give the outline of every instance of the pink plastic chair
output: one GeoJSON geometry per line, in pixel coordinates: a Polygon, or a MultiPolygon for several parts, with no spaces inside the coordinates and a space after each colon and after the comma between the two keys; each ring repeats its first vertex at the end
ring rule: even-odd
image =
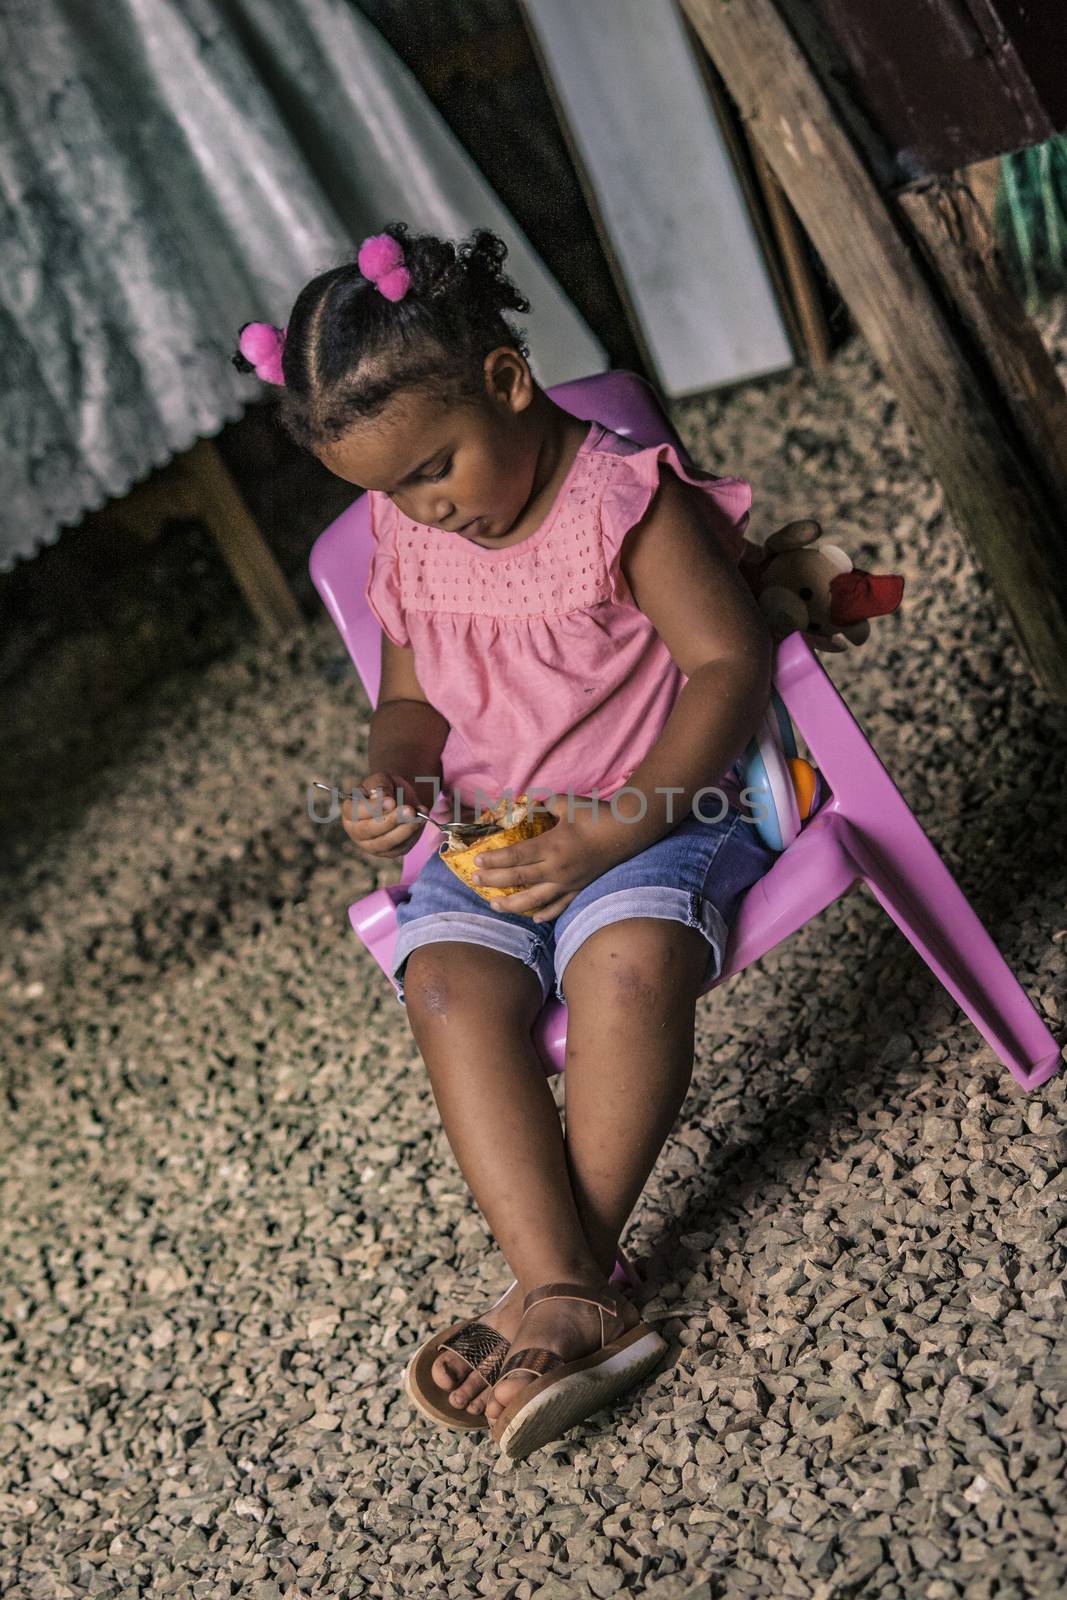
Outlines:
{"type": "MultiPolygon", "coordinates": [[[[1018,1081],[1028,1091],[1047,1081],[1061,1066],[1060,1049],[905,802],[807,642],[797,632],[778,645],[773,682],[831,793],[766,875],[745,895],[734,924],[722,974],[702,992],[709,992],[758,959],[858,883],[867,886],[1018,1081]]],[[[366,497],[362,496],[318,537],[310,557],[311,576],[346,645],[372,705],[376,702],[380,673],[380,631],[363,595],[372,547],[366,497]]],[[[550,389],[552,400],[576,417],[599,422],[646,445],[668,441],[688,458],[649,385],[632,373],[610,372],[550,389]]],[[[440,837],[429,826],[403,861],[401,883],[378,890],[348,908],[353,929],[387,974],[396,938],[396,907],[440,837]]],[[[536,1022],[532,1037],[549,1072],[564,1071],[567,1007],[550,998],[536,1022]]],[[[612,1281],[636,1280],[622,1253],[612,1281]]]]}

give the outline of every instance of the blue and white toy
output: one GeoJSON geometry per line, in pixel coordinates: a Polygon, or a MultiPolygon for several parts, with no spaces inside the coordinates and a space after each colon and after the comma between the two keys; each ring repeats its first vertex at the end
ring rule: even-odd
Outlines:
{"type": "Polygon", "coordinates": [[[786,849],[798,835],[804,822],[815,809],[820,787],[819,775],[810,763],[799,757],[791,721],[777,692],[772,691],[771,700],[756,734],[747,747],[742,762],[743,799],[751,806],[757,832],[765,844],[777,853],[786,849]]]}

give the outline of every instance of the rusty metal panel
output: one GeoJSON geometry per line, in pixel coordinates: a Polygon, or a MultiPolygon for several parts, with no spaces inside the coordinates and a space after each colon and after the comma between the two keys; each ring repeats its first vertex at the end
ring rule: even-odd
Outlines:
{"type": "Polygon", "coordinates": [[[816,60],[834,96],[849,98],[872,137],[881,143],[875,163],[889,183],[901,185],[1042,141],[1067,127],[1067,5],[1044,0],[859,0],[795,0],[784,8],[809,49],[815,43],[816,60]],[[813,25],[825,37],[813,40],[813,25]]]}

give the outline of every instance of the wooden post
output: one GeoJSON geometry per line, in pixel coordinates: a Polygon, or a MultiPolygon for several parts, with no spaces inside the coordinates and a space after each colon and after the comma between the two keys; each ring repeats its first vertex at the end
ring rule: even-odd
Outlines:
{"type": "Polygon", "coordinates": [[[814,371],[824,370],[830,362],[830,335],[814,276],[805,253],[802,232],[780,186],[757,147],[738,124],[706,51],[686,18],[686,32],[699,65],[725,146],[731,160],[798,359],[806,359],[814,371]]]}
{"type": "Polygon", "coordinates": [[[257,621],[268,636],[275,637],[304,626],[303,615],[279,565],[263,537],[213,441],[201,438],[181,459],[181,468],[197,488],[200,512],[257,621]]]}
{"type": "Polygon", "coordinates": [[[823,372],[830,364],[830,339],[828,326],[820,301],[814,275],[805,256],[803,237],[783,190],[769,167],[758,144],[751,145],[754,168],[780,252],[801,332],[801,345],[813,370],[823,372]]]}
{"type": "Polygon", "coordinates": [[[252,516],[214,441],[201,438],[188,450],[161,467],[119,499],[86,517],[85,526],[112,527],[148,543],[158,538],[166,522],[177,517],[201,520],[215,541],[249,607],[263,631],[272,638],[304,626],[303,615],[280,566],[252,516]]]}
{"type": "Polygon", "coordinates": [[[931,265],[987,359],[1005,401],[1039,471],[1044,474],[1055,503],[1067,510],[1067,395],[1048,350],[1008,280],[991,225],[966,178],[936,178],[898,193],[897,201],[919,239],[931,265]]]}
{"type": "Polygon", "coordinates": [[[1067,547],[1063,513],[1049,492],[1050,475],[1035,465],[986,364],[959,337],[897,215],[878,190],[807,61],[772,0],[680,0],[683,8],[712,58],[760,148],[846,300],[856,322],[919,437],[944,488],[947,505],[1011,616],[1019,642],[1039,683],[1058,699],[1067,703],[1067,547]]]}

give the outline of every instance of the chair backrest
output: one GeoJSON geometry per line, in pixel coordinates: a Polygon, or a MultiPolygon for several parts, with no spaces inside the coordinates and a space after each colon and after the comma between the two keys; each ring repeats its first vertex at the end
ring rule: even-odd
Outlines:
{"type": "MultiPolygon", "coordinates": [[[[312,548],[309,564],[312,580],[345,644],[372,706],[376,704],[380,682],[380,629],[366,601],[365,587],[373,549],[368,496],[363,494],[320,534],[312,548]]],[[[556,404],[581,420],[595,421],[644,445],[672,443],[687,466],[692,464],[650,385],[636,374],[624,371],[611,371],[556,386],[546,391],[556,404]]]]}

